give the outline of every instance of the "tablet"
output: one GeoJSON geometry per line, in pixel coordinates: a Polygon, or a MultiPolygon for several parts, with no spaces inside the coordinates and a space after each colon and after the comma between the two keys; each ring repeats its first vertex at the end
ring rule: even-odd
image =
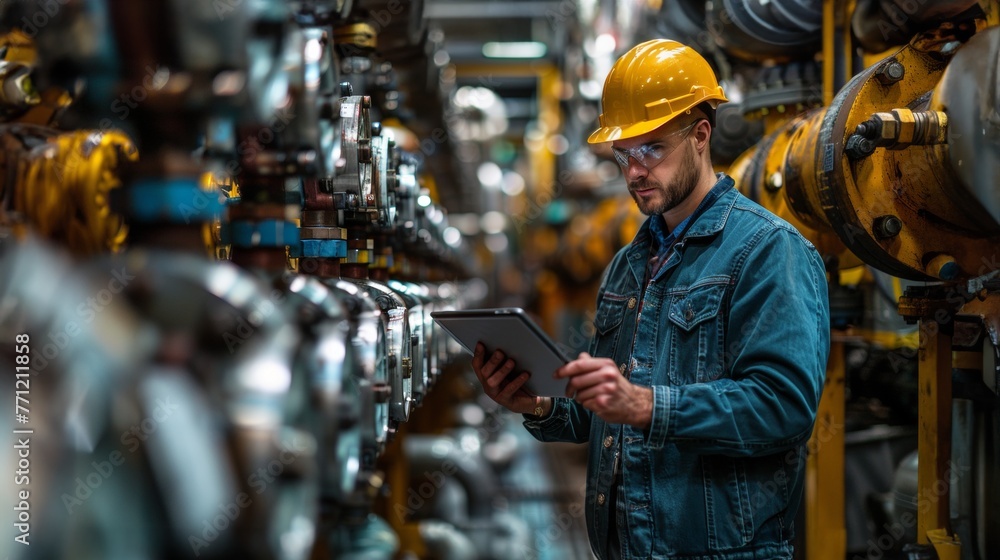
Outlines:
{"type": "Polygon", "coordinates": [[[568,379],[553,379],[552,374],[570,360],[536,323],[520,308],[485,309],[431,312],[431,316],[440,326],[461,344],[466,351],[472,354],[478,341],[482,341],[487,350],[487,355],[499,349],[516,362],[512,377],[523,370],[532,374],[523,387],[529,392],[537,396],[564,397],[568,379]]]}

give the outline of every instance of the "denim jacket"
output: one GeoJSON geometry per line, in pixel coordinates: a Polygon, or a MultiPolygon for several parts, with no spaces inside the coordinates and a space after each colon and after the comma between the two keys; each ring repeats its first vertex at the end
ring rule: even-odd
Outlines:
{"type": "Polygon", "coordinates": [[[825,269],[814,247],[791,226],[740,194],[724,174],[714,188],[722,191],[692,222],[672,248],[655,276],[643,287],[651,243],[648,219],[630,245],[620,250],[607,269],[598,295],[591,355],[612,358],[633,383],[653,388],[653,419],[648,429],[606,423],[571,399],[557,398],[551,415],[543,419],[526,415],[524,426],[540,441],[590,442],[585,511],[591,545],[599,559],[606,556],[609,516],[615,513],[609,496],[616,451],[622,452],[620,490],[627,511],[621,529],[623,558],[743,559],[792,559],[793,522],[803,494],[805,444],[811,434],[823,385],[829,348],[829,311],[825,269]]]}

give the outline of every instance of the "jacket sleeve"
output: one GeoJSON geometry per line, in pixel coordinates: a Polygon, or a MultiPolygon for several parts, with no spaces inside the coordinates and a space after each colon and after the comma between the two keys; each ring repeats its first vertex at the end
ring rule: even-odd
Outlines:
{"type": "Polygon", "coordinates": [[[823,387],[829,350],[829,306],[825,270],[816,250],[796,233],[780,229],[767,234],[749,249],[737,274],[730,302],[725,338],[725,357],[729,375],[710,382],[678,386],[654,386],[654,409],[648,445],[654,449],[670,442],[684,449],[700,453],[739,456],[766,455],[797,447],[810,437],[823,387]]]}
{"type": "Polygon", "coordinates": [[[524,425],[530,434],[540,441],[547,442],[560,442],[583,443],[589,440],[592,413],[576,402],[567,398],[555,398],[552,411],[549,416],[542,419],[531,415],[524,415],[524,425]]]}

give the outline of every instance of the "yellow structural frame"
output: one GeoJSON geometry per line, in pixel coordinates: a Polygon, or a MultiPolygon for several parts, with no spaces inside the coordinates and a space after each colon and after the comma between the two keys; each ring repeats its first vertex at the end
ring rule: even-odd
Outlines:
{"type": "Polygon", "coordinates": [[[807,459],[805,484],[806,558],[810,560],[844,560],[846,553],[846,536],[844,488],[845,386],[845,342],[850,338],[840,331],[833,331],[831,338],[831,344],[824,388],[813,433],[808,445],[809,454],[807,459]]]}
{"type": "Polygon", "coordinates": [[[553,63],[536,61],[487,64],[455,64],[456,77],[476,77],[484,80],[483,87],[489,87],[489,79],[494,76],[513,77],[533,77],[537,79],[538,124],[543,136],[542,149],[529,151],[531,171],[533,175],[531,185],[536,197],[553,195],[555,189],[556,169],[556,157],[548,147],[549,139],[560,132],[562,127],[562,119],[559,104],[560,98],[561,76],[557,67],[553,63]]]}
{"type": "Polygon", "coordinates": [[[918,354],[918,469],[917,518],[917,538],[919,544],[930,544],[929,533],[943,529],[950,535],[950,485],[949,464],[951,455],[952,401],[952,336],[944,331],[943,325],[933,320],[920,321],[921,347],[918,354]]]}

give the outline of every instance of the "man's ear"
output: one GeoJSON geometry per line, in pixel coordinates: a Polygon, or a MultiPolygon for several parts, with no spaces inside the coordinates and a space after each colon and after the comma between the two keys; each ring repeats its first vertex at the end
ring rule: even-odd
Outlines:
{"type": "Polygon", "coordinates": [[[697,122],[691,135],[695,138],[696,143],[696,147],[699,153],[709,149],[710,140],[713,130],[708,120],[703,118],[697,122]]]}

